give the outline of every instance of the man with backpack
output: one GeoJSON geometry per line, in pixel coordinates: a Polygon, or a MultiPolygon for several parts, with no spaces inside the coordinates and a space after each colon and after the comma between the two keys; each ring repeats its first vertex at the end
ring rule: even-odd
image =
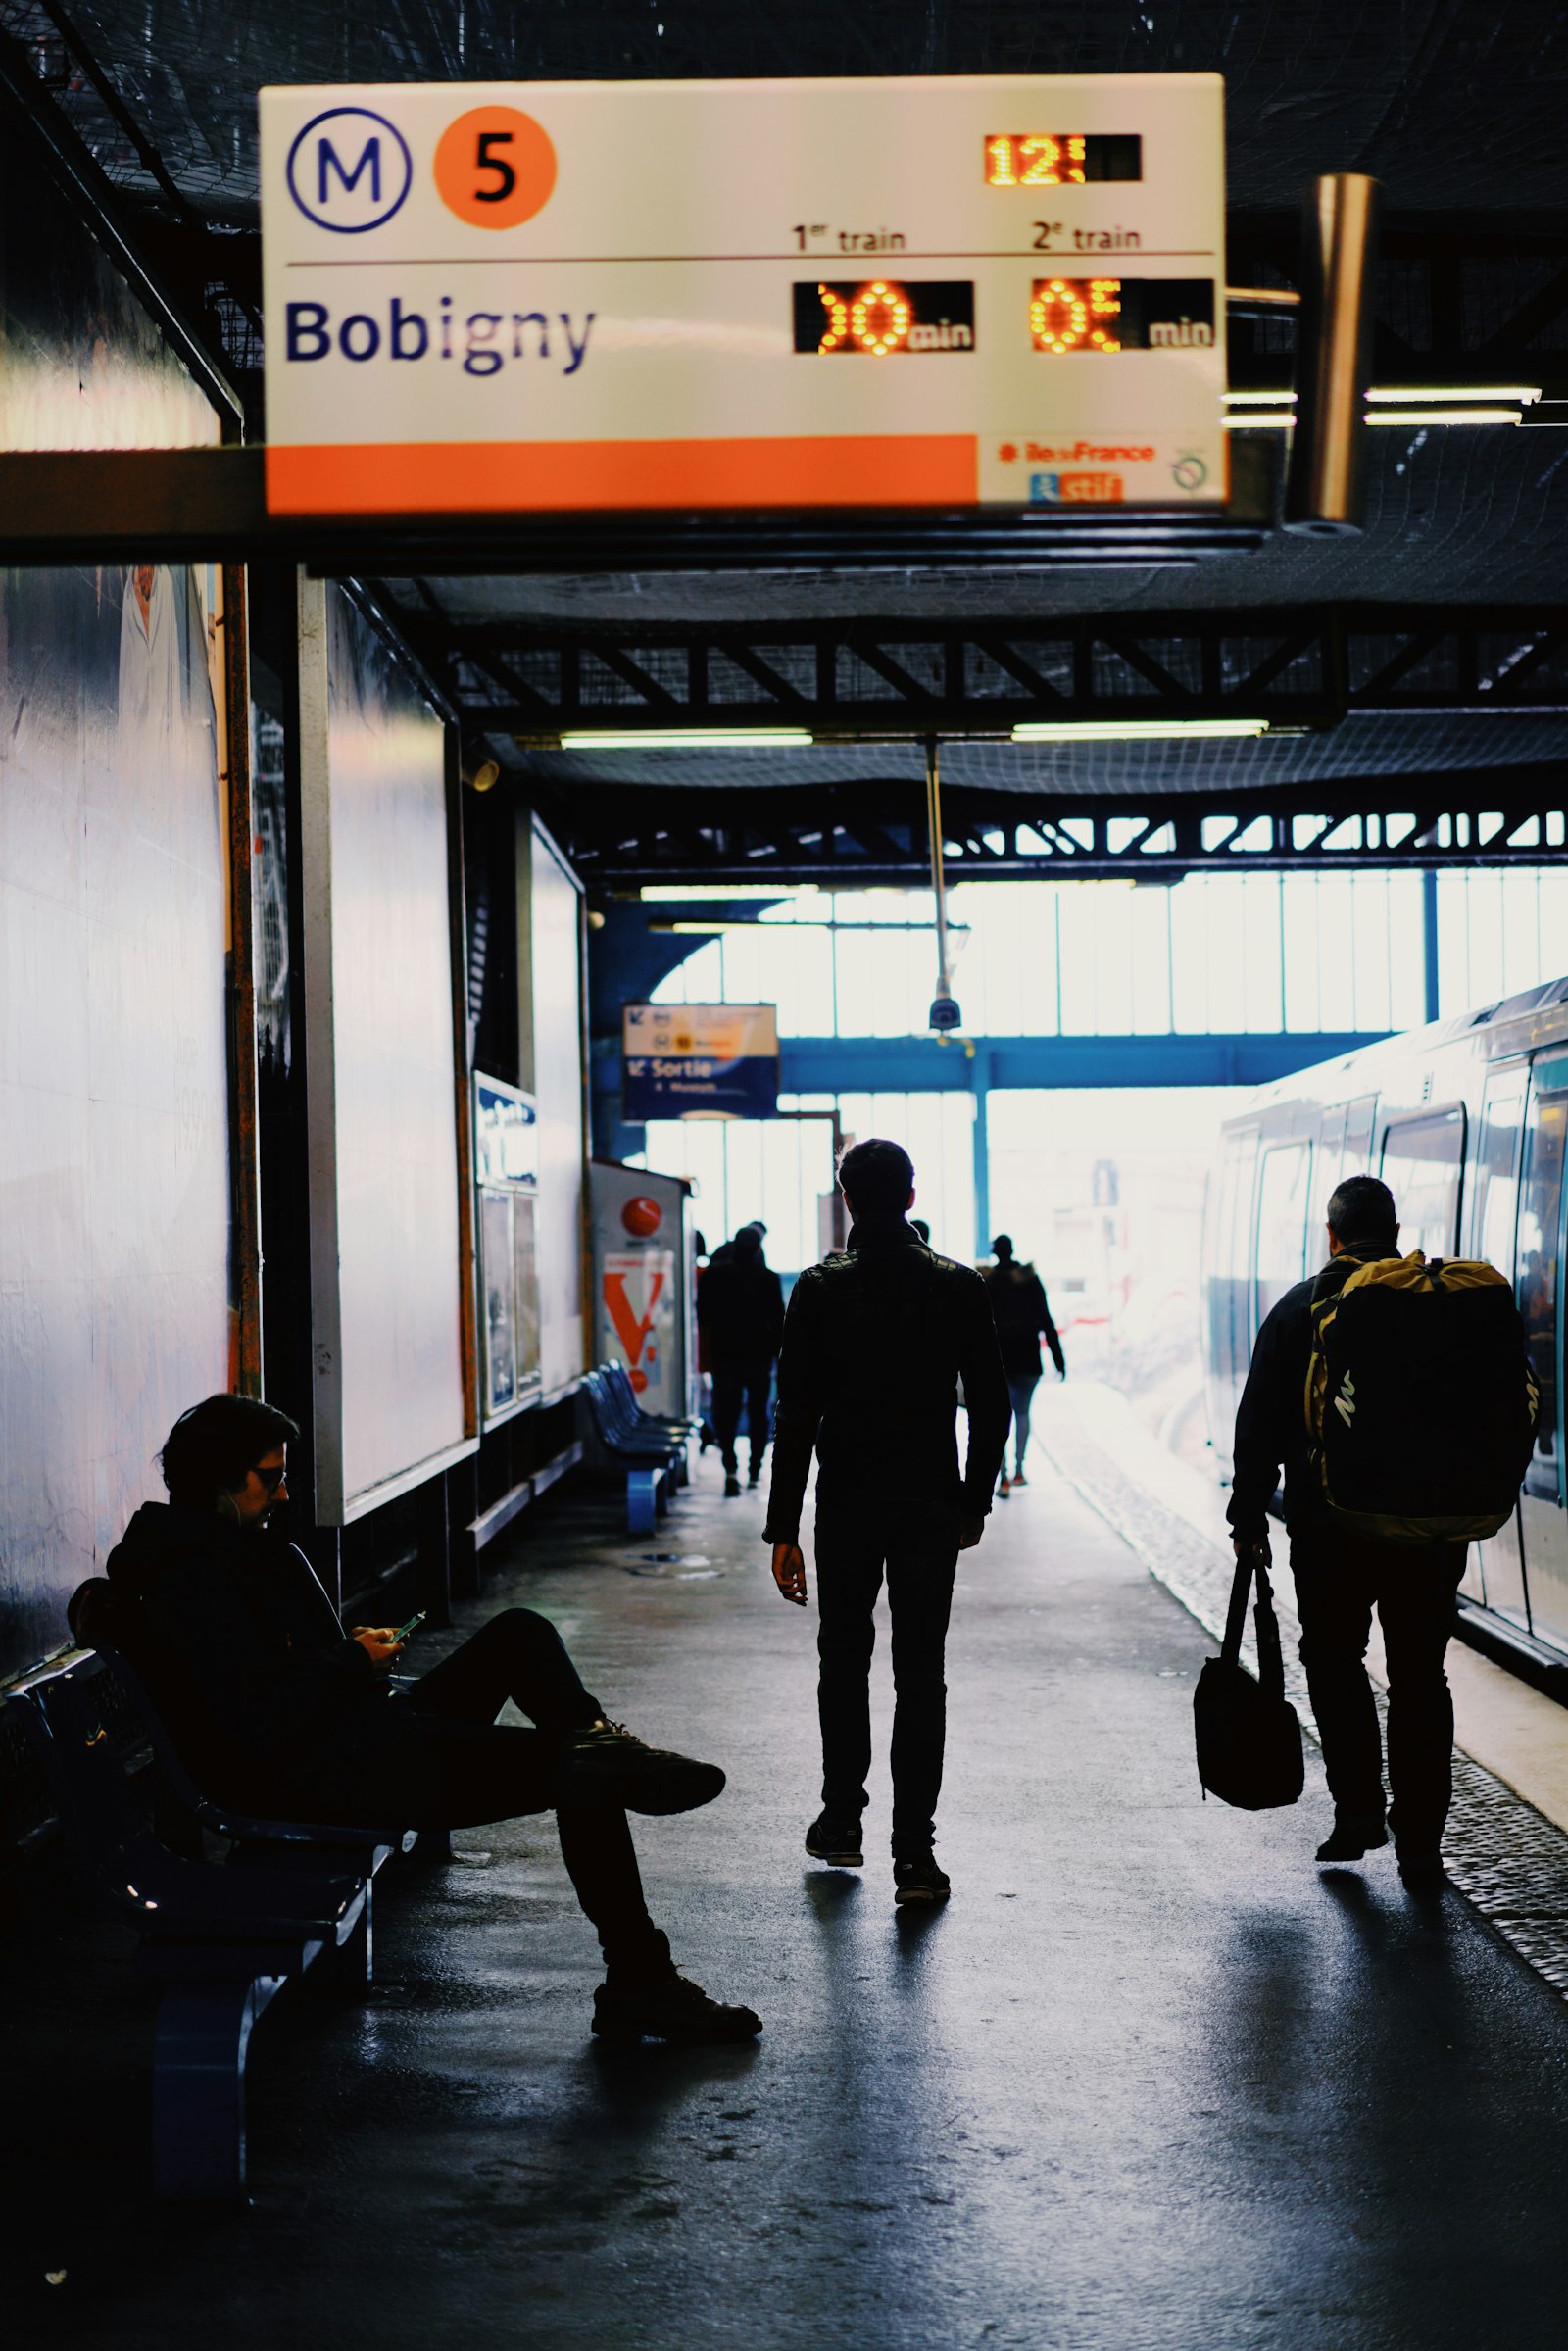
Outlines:
{"type": "Polygon", "coordinates": [[[1396,1202],[1384,1183],[1365,1175],[1345,1179],[1327,1204],[1329,1265],[1278,1300],[1259,1331],[1235,1429],[1233,1493],[1227,1512],[1238,1557],[1268,1556],[1268,1509],[1283,1465],[1285,1518],[1301,1633],[1300,1653],[1335,1807],[1334,1829],[1316,1852],[1320,1862],[1349,1862],[1387,1844],[1392,1825],[1399,1871],[1411,1887],[1442,1885],[1441,1839],[1451,1796],[1452,1704],[1444,1667],[1469,1540],[1494,1532],[1510,1517],[1530,1451],[1538,1400],[1511,1288],[1488,1265],[1398,1257],[1396,1202]],[[1374,1605],[1379,1612],[1388,1669],[1391,1814],[1386,1821],[1379,1719],[1364,1662],[1374,1605]]]}
{"type": "Polygon", "coordinates": [[[769,1413],[774,1364],[783,1338],[784,1306],[780,1277],[764,1260],[764,1226],[755,1223],[744,1225],[713,1256],[698,1287],[698,1319],[707,1364],[712,1379],[712,1424],[725,1471],[724,1494],[728,1499],[741,1494],[736,1441],[743,1408],[748,1419],[751,1487],[759,1486],[769,1434],[769,1413]]]}
{"type": "Polygon", "coordinates": [[[878,1138],[846,1151],[837,1177],[854,1222],[845,1249],[802,1274],[790,1298],[781,1356],[772,1482],[766,1530],[777,1590],[794,1605],[808,1604],[800,1522],[813,1448],[818,1460],[815,1529],[823,1809],[806,1833],[807,1853],[830,1866],[858,1867],[871,1749],[868,1685],[878,1592],[887,1577],[896,1701],[891,1750],[895,1900],[898,1905],[944,1902],[952,1889],[934,1855],[934,1819],[943,1774],[946,1721],[945,1645],[959,1552],[980,1543],[1005,1443],[1009,1402],[991,1310],[980,1275],[930,1250],[906,1217],[913,1202],[913,1168],[903,1148],[878,1138]],[[960,1474],[956,1433],[956,1388],[961,1375],[968,1411],[967,1460],[960,1474]]]}

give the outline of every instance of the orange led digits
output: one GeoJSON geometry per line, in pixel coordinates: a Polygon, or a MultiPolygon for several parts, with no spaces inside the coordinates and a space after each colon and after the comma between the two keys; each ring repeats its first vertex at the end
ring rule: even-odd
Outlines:
{"type": "Polygon", "coordinates": [[[850,318],[851,333],[861,348],[874,356],[886,356],[900,347],[907,336],[911,321],[911,305],[901,290],[878,278],[860,290],[851,307],[850,318]]]}
{"type": "Polygon", "coordinates": [[[1141,137],[1137,134],[1021,132],[987,135],[984,144],[984,178],[987,185],[999,187],[1057,187],[1106,181],[1136,181],[1142,178],[1141,137]]]}
{"type": "Polygon", "coordinates": [[[1059,355],[1076,350],[1121,351],[1122,343],[1113,328],[1121,314],[1121,280],[1112,277],[1084,280],[1057,278],[1036,282],[1029,313],[1030,332],[1036,349],[1059,355]]]}
{"type": "Polygon", "coordinates": [[[818,354],[828,354],[841,347],[849,331],[850,318],[849,307],[835,289],[825,284],[818,284],[817,293],[828,314],[828,318],[817,346],[818,354]]]}

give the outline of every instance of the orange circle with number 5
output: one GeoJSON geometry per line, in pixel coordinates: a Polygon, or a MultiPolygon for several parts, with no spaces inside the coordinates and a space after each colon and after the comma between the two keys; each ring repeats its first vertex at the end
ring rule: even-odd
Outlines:
{"type": "Polygon", "coordinates": [[[558,173],[558,156],[549,135],[534,119],[516,109],[496,105],[473,109],[455,120],[440,137],[434,160],[434,177],[443,202],[459,219],[481,228],[502,229],[518,225],[539,214],[553,193],[558,173]]]}

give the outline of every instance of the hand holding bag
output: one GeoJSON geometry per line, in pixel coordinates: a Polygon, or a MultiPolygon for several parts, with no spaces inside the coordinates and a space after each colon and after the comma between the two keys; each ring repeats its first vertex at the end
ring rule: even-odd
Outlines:
{"type": "Polygon", "coordinates": [[[1221,1655],[1205,1661],[1194,1696],[1198,1771],[1203,1790],[1236,1807],[1252,1810],[1289,1805],[1299,1799],[1305,1779],[1299,1719],[1286,1697],[1280,1639],[1268,1573],[1266,1548],[1258,1545],[1244,1552],[1237,1564],[1221,1655]],[[1254,1617],[1260,1679],[1254,1680],[1239,1662],[1249,1594],[1254,1575],[1258,1586],[1254,1617]]]}

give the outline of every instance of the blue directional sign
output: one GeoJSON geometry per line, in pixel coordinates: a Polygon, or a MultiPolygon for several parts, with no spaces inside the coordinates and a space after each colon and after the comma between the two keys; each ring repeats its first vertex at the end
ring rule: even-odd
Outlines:
{"type": "Polygon", "coordinates": [[[777,1112],[778,1044],[776,1005],[639,1004],[623,1006],[622,1076],[622,1116],[628,1123],[681,1116],[767,1117],[777,1112]]]}

